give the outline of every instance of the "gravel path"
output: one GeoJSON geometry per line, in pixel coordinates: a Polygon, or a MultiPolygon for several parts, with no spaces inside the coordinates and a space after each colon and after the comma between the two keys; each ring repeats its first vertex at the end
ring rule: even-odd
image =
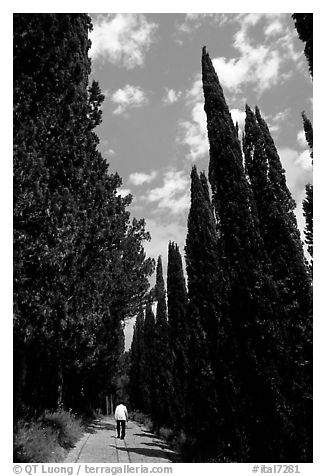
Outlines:
{"type": "Polygon", "coordinates": [[[126,428],[126,435],[124,440],[116,439],[116,425],[113,417],[106,417],[100,420],[96,420],[88,427],[87,431],[72,450],[70,450],[64,462],[68,463],[168,463],[177,460],[177,455],[169,449],[165,442],[135,422],[129,421],[126,428]]]}

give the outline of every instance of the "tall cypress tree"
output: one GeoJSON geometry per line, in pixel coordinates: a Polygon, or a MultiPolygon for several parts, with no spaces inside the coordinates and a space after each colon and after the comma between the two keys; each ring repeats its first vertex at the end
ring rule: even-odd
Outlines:
{"type": "Polygon", "coordinates": [[[136,410],[143,410],[144,402],[144,385],[146,372],[145,359],[144,334],[144,311],[140,310],[136,318],[136,321],[134,327],[133,336],[130,351],[130,363],[129,386],[129,394],[132,408],[136,410]]]}
{"type": "Polygon", "coordinates": [[[245,160],[258,212],[260,232],[270,259],[273,264],[272,273],[279,287],[282,298],[282,307],[288,310],[295,308],[295,314],[298,315],[298,306],[303,315],[307,314],[311,300],[310,284],[308,278],[300,235],[292,208],[293,202],[291,195],[286,185],[286,177],[279,157],[265,122],[263,129],[259,128],[263,121],[257,107],[256,115],[259,120],[259,124],[255,116],[247,105],[244,145],[245,160]]]}
{"type": "Polygon", "coordinates": [[[155,410],[155,380],[156,358],[155,326],[155,318],[152,309],[152,305],[151,301],[148,301],[145,311],[144,330],[144,359],[146,372],[143,383],[144,389],[144,396],[143,408],[146,414],[154,415],[155,410]]]}
{"type": "Polygon", "coordinates": [[[160,255],[157,262],[156,274],[155,297],[157,302],[155,328],[155,376],[154,374],[155,382],[154,388],[155,396],[154,400],[155,408],[153,418],[158,426],[167,426],[171,425],[170,406],[170,396],[172,391],[171,356],[169,340],[169,331],[167,317],[167,312],[166,293],[163,274],[162,259],[160,255]]]}
{"type": "MultiPolygon", "coordinates": [[[[285,207],[283,202],[276,199],[289,195],[280,161],[273,148],[272,160],[269,165],[269,148],[262,131],[251,109],[247,105],[244,144],[244,150],[246,166],[254,196],[259,219],[259,227],[267,252],[272,263],[271,271],[279,291],[279,309],[277,317],[283,343],[283,358],[279,365],[279,371],[283,379],[283,391],[286,393],[290,418],[295,430],[292,434],[293,443],[297,448],[301,448],[301,458],[309,450],[310,426],[312,417],[311,410],[311,403],[308,396],[311,392],[311,354],[309,358],[309,337],[311,333],[310,311],[311,295],[311,289],[298,228],[292,210],[289,210],[288,200],[285,207]],[[273,194],[274,190],[278,191],[283,181],[284,187],[283,193],[273,194]],[[282,177],[276,176],[278,171],[282,177]]],[[[256,113],[262,123],[258,108],[256,113]]],[[[267,135],[268,129],[266,123],[264,130],[267,135]]]]}
{"type": "Polygon", "coordinates": [[[187,361],[188,327],[186,319],[187,294],[180,252],[177,244],[173,242],[169,242],[168,251],[167,286],[168,308],[168,318],[172,367],[172,372],[173,392],[171,400],[171,413],[175,424],[178,425],[182,424],[185,414],[185,410],[184,406],[185,402],[186,383],[187,375],[187,361]]]}
{"type": "MultiPolygon", "coordinates": [[[[313,184],[306,184],[306,196],[303,202],[303,208],[304,214],[306,221],[306,226],[304,231],[305,237],[305,243],[306,241],[308,251],[313,259],[313,184]]],[[[305,134],[306,139],[310,149],[311,158],[313,158],[313,130],[311,122],[303,111],[302,113],[303,123],[305,134]]]]}
{"type": "Polygon", "coordinates": [[[277,287],[270,273],[270,264],[259,229],[252,193],[247,182],[243,168],[241,146],[217,76],[205,47],[202,58],[202,71],[208,134],[210,150],[209,179],[212,187],[213,203],[217,215],[230,279],[229,301],[229,314],[239,350],[239,359],[237,364],[242,380],[240,390],[246,410],[246,417],[242,422],[246,429],[250,452],[246,459],[259,460],[285,459],[289,457],[290,431],[285,399],[281,391],[281,379],[277,369],[278,355],[282,355],[282,341],[277,323],[277,287]],[[269,428],[268,434],[263,429],[269,428]]]}
{"type": "Polygon", "coordinates": [[[244,432],[239,420],[235,418],[235,407],[241,412],[241,402],[236,388],[239,384],[239,379],[233,364],[238,359],[233,333],[228,316],[227,288],[228,278],[223,267],[223,253],[213,209],[211,204],[208,184],[204,172],[199,177],[194,166],[191,173],[191,205],[188,218],[188,230],[185,249],[188,283],[188,320],[190,340],[188,353],[189,357],[189,385],[187,397],[187,431],[197,440],[193,452],[207,458],[218,455],[218,461],[234,461],[235,456],[245,455],[247,450],[244,432]]]}

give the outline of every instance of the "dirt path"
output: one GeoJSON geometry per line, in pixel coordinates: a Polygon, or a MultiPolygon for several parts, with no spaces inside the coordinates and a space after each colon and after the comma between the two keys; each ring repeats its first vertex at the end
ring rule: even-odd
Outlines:
{"type": "Polygon", "coordinates": [[[165,442],[148,431],[137,423],[128,421],[127,426],[125,440],[116,439],[116,427],[115,422],[111,417],[107,417],[100,420],[95,420],[88,428],[87,432],[76,445],[68,454],[64,462],[69,463],[167,463],[177,460],[177,455],[169,449],[165,442]]]}

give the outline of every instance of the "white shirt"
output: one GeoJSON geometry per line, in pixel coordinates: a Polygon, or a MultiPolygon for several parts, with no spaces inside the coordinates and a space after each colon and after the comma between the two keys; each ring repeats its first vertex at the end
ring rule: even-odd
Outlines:
{"type": "Polygon", "coordinates": [[[128,414],[126,406],[122,405],[124,404],[120,404],[116,407],[115,414],[115,420],[127,420],[128,418],[128,414]]]}

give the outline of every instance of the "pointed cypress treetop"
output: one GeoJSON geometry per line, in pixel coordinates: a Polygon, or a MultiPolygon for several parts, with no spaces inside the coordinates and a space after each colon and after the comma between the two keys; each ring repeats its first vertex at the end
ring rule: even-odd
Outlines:
{"type": "Polygon", "coordinates": [[[157,305],[156,318],[157,324],[167,320],[166,292],[165,289],[163,274],[162,259],[160,255],[157,262],[156,277],[155,296],[157,300],[157,305]]]}
{"type": "Polygon", "coordinates": [[[208,321],[212,319],[215,313],[221,286],[221,269],[219,269],[219,244],[217,230],[217,226],[212,207],[209,195],[209,190],[206,175],[202,172],[199,178],[195,165],[191,173],[191,204],[188,219],[188,230],[185,249],[188,283],[188,297],[192,304],[196,306],[200,313],[206,332],[209,327],[208,321]],[[211,312],[207,311],[210,307],[211,312]]]}
{"type": "Polygon", "coordinates": [[[233,144],[235,148],[235,157],[239,159],[239,152],[240,154],[240,163],[241,161],[241,150],[238,142],[234,140],[237,136],[237,131],[234,125],[232,118],[225,100],[222,88],[215,70],[205,46],[202,55],[202,71],[203,87],[205,99],[205,103],[204,107],[207,115],[208,136],[213,128],[214,132],[218,128],[220,133],[215,138],[219,143],[221,147],[233,144]],[[208,116],[213,110],[215,114],[215,121],[211,125],[208,116]],[[233,140],[230,141],[231,137],[233,140]]]}
{"type": "MultiPolygon", "coordinates": [[[[244,263],[247,259],[251,262],[256,262],[256,266],[260,266],[263,251],[263,244],[256,225],[257,218],[252,203],[252,195],[244,172],[241,146],[227,105],[218,78],[208,54],[203,50],[202,63],[202,74],[208,135],[210,147],[209,179],[212,189],[212,201],[216,212],[228,259],[235,263],[244,263]]],[[[248,265],[251,270],[252,265],[248,265]]]]}
{"type": "Polygon", "coordinates": [[[268,163],[265,151],[265,147],[263,134],[258,124],[255,116],[250,107],[246,105],[245,133],[243,140],[243,147],[245,158],[245,163],[246,171],[249,175],[254,195],[258,201],[262,193],[266,193],[266,189],[268,184],[268,163]]]}
{"type": "Polygon", "coordinates": [[[173,334],[178,329],[182,329],[185,323],[185,315],[187,300],[187,293],[180,252],[177,244],[169,241],[168,252],[167,288],[168,300],[168,315],[170,326],[173,330],[173,334]]]}
{"type": "Polygon", "coordinates": [[[256,105],[255,111],[255,115],[260,128],[262,132],[265,143],[265,148],[268,160],[269,168],[269,177],[272,187],[274,193],[278,202],[283,206],[284,211],[293,211],[296,206],[296,204],[291,195],[286,183],[286,178],[285,171],[282,166],[280,158],[273,139],[266,122],[261,116],[259,108],[256,105]]]}

